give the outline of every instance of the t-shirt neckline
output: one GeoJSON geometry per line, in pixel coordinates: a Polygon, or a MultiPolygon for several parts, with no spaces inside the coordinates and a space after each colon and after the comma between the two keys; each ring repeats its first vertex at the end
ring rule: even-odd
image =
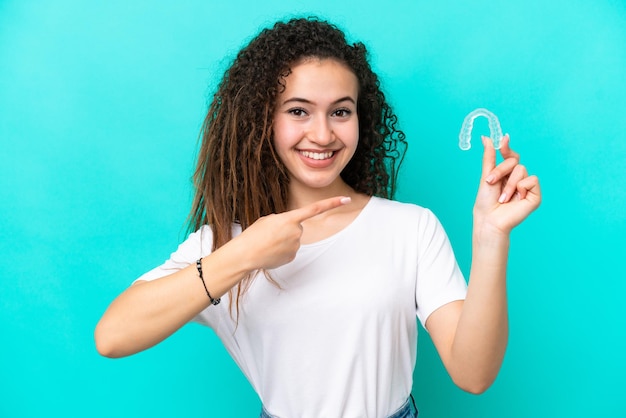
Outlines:
{"type": "Polygon", "coordinates": [[[330,236],[315,242],[305,244],[301,244],[300,249],[313,248],[327,244],[336,240],[343,235],[353,228],[357,225],[369,210],[372,205],[374,201],[378,197],[374,196],[370,196],[369,200],[354,219],[343,228],[330,236]]]}

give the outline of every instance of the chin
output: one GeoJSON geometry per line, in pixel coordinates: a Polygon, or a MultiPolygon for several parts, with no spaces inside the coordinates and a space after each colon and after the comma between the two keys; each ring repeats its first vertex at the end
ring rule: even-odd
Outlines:
{"type": "Polygon", "coordinates": [[[297,184],[303,187],[317,190],[321,189],[330,188],[337,184],[337,182],[341,180],[339,176],[334,176],[331,178],[327,177],[321,178],[307,178],[301,177],[292,179],[292,183],[297,184]]]}

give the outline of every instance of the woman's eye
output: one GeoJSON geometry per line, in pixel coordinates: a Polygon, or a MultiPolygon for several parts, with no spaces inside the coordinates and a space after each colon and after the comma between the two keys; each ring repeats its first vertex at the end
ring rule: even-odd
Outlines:
{"type": "Polygon", "coordinates": [[[350,116],[352,112],[348,109],[338,109],[333,112],[333,114],[334,116],[339,117],[341,118],[350,116]]]}
{"type": "Polygon", "coordinates": [[[304,109],[298,108],[294,108],[287,111],[292,115],[297,117],[301,117],[306,115],[306,113],[304,109]]]}

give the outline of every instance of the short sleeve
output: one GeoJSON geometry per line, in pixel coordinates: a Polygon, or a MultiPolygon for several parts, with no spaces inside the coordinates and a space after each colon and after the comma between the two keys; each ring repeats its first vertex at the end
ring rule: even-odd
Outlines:
{"type": "Polygon", "coordinates": [[[161,265],[147,272],[135,280],[137,281],[148,281],[157,279],[174,273],[190,265],[200,258],[210,254],[212,246],[212,231],[208,226],[204,226],[195,232],[190,234],[186,240],[179,245],[176,251],[171,254],[169,258],[161,265]]]}
{"type": "MultiPolygon", "coordinates": [[[[204,226],[195,232],[190,234],[186,240],[179,245],[176,251],[171,254],[169,258],[161,265],[147,272],[134,281],[149,281],[158,279],[174,273],[196,262],[199,258],[204,257],[210,254],[212,247],[212,232],[209,226],[204,226]]],[[[196,322],[210,327],[216,330],[220,321],[223,306],[221,304],[216,306],[211,305],[193,318],[191,322],[196,322]]]]}
{"type": "Polygon", "coordinates": [[[426,321],[432,312],[446,304],[458,300],[464,300],[467,292],[467,284],[457,262],[448,237],[436,216],[429,210],[425,208],[425,212],[421,218],[418,227],[419,234],[416,287],[416,295],[417,317],[425,328],[426,321]]]}

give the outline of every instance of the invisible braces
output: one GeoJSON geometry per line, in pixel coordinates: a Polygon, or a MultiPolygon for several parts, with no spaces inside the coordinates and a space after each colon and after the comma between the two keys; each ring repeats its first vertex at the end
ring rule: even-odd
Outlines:
{"type": "Polygon", "coordinates": [[[490,137],[493,143],[495,149],[499,149],[501,145],[501,140],[503,135],[499,121],[496,115],[484,108],[477,108],[466,116],[463,122],[459,136],[459,147],[463,150],[469,150],[471,147],[471,135],[474,121],[477,117],[482,116],[487,117],[490,131],[490,137]]]}

